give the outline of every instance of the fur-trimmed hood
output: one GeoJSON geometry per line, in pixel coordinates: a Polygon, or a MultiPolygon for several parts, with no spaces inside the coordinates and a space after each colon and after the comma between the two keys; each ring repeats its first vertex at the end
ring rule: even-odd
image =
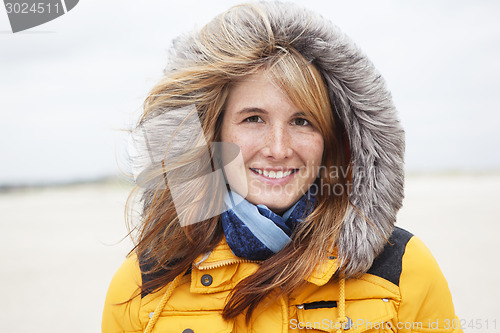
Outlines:
{"type": "MultiPolygon", "coordinates": [[[[397,213],[402,205],[404,182],[404,132],[398,119],[397,113],[383,79],[370,61],[350,39],[328,20],[299,6],[274,2],[257,3],[267,14],[276,39],[285,42],[299,52],[319,69],[327,85],[333,109],[345,127],[353,170],[350,200],[353,205],[349,208],[343,224],[338,243],[339,257],[346,261],[346,275],[351,276],[367,272],[375,258],[383,249],[394,228],[397,213]]],[[[193,42],[193,35],[183,35],[174,41],[169,60],[168,70],[182,66],[187,61],[204,61],[193,42]]]]}

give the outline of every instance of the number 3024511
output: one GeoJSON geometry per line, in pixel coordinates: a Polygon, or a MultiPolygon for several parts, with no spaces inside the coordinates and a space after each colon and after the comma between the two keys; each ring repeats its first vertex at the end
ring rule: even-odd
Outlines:
{"type": "Polygon", "coordinates": [[[49,3],[40,2],[31,4],[25,3],[4,3],[8,14],[14,13],[17,14],[26,14],[31,13],[35,14],[50,13],[58,13],[63,10],[59,3],[49,3]]]}

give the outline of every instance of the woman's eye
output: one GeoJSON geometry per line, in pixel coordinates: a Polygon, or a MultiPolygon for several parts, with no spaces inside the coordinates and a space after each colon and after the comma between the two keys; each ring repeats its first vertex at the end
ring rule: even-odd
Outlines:
{"type": "Polygon", "coordinates": [[[309,125],[309,123],[306,119],[302,118],[298,118],[293,121],[294,125],[301,126],[305,126],[309,125]]]}
{"type": "Polygon", "coordinates": [[[243,121],[248,122],[262,122],[262,119],[258,116],[251,116],[247,118],[243,121]]]}

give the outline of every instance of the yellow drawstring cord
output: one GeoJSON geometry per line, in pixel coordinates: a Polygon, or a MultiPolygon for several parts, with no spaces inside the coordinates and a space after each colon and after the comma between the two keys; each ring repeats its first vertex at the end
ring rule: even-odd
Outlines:
{"type": "Polygon", "coordinates": [[[144,333],[151,333],[162,311],[172,294],[175,288],[178,286],[179,282],[184,275],[184,273],[182,273],[177,276],[169,285],[165,293],[160,301],[157,306],[152,316],[149,321],[144,333]]]}
{"type": "Polygon", "coordinates": [[[337,329],[337,333],[340,333],[344,331],[344,326],[342,325],[348,321],[348,319],[345,313],[345,278],[343,277],[342,276],[339,282],[339,295],[338,310],[338,314],[337,323],[341,326],[337,329]]]}
{"type": "Polygon", "coordinates": [[[284,296],[280,296],[280,301],[281,305],[283,322],[282,323],[282,332],[288,332],[288,306],[286,301],[285,300],[284,296]]]}

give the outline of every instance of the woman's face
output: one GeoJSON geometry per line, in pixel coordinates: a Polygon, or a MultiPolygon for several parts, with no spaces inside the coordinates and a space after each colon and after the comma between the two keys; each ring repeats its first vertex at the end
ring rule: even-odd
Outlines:
{"type": "MultiPolygon", "coordinates": [[[[293,104],[283,91],[274,85],[264,72],[258,72],[233,85],[230,89],[222,124],[221,137],[223,142],[231,142],[237,144],[240,148],[244,163],[244,175],[239,173],[238,177],[246,177],[248,193],[245,199],[254,204],[263,204],[276,213],[282,213],[294,204],[309,188],[315,181],[322,159],[324,143],[321,133],[309,123],[307,115],[293,104]]],[[[229,174],[228,177],[231,187],[236,188],[231,181],[237,176],[229,174]]]]}

